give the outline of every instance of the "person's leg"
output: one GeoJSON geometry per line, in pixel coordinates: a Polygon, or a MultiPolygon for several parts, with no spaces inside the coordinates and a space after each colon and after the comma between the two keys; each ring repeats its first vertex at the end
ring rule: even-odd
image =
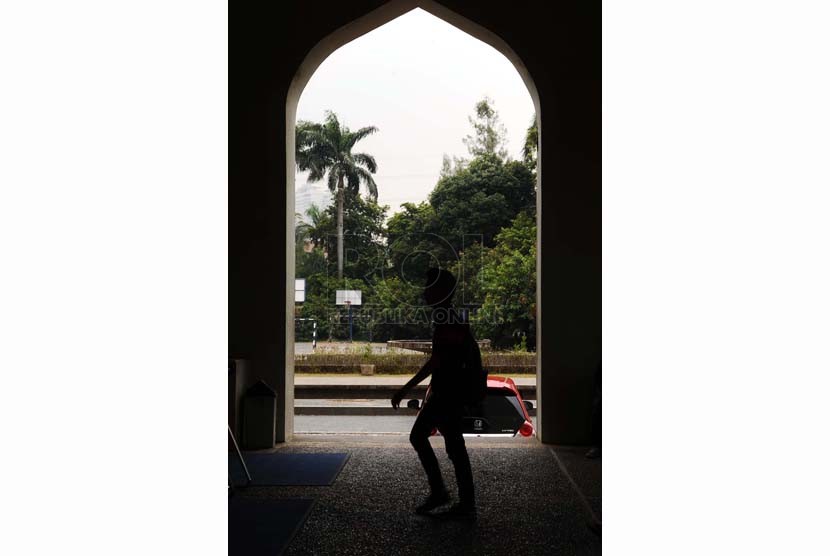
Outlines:
{"type": "Polygon", "coordinates": [[[475,508],[474,486],[470,461],[463,436],[461,408],[453,406],[445,408],[438,425],[440,431],[445,440],[445,447],[448,455],[453,463],[458,485],[459,505],[468,508],[475,508]]]}
{"type": "Polygon", "coordinates": [[[429,441],[430,432],[437,426],[437,415],[434,407],[428,402],[420,412],[412,428],[410,435],[410,441],[417,453],[427,476],[432,495],[445,495],[446,491],[438,462],[429,441]]]}

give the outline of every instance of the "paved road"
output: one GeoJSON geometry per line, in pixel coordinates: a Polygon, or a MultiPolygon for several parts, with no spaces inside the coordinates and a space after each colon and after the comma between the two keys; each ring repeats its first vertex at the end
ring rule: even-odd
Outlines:
{"type": "Polygon", "coordinates": [[[294,433],[394,433],[404,434],[409,432],[415,419],[415,415],[389,416],[334,416],[294,415],[294,433]]]}
{"type": "MultiPolygon", "coordinates": [[[[409,434],[416,415],[389,416],[325,416],[295,415],[294,420],[294,434],[311,433],[345,433],[388,434],[392,433],[403,434],[409,434]]],[[[535,417],[531,417],[532,421],[535,427],[535,417]]]]}

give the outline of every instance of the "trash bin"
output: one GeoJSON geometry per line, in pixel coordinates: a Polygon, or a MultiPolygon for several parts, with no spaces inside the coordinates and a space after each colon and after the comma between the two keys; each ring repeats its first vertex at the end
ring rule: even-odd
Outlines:
{"type": "Polygon", "coordinates": [[[275,444],[275,435],[277,408],[277,397],[275,391],[268,386],[264,381],[260,380],[246,391],[243,400],[243,425],[242,444],[247,449],[271,449],[275,444]]]}

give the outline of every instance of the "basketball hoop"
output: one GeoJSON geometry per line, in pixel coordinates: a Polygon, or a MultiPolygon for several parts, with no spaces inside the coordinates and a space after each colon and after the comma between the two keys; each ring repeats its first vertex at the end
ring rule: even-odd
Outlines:
{"type": "Polygon", "coordinates": [[[336,290],[336,305],[345,305],[348,311],[349,327],[349,341],[351,342],[353,337],[352,314],[351,306],[354,304],[358,306],[362,304],[362,294],[361,290],[336,290]]]}

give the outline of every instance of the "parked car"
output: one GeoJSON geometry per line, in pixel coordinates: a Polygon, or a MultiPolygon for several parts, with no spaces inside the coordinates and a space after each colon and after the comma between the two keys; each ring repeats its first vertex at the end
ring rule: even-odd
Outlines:
{"type": "MultiPolygon", "coordinates": [[[[487,382],[487,392],[483,401],[472,406],[464,406],[463,431],[466,436],[510,436],[514,437],[518,434],[527,438],[534,434],[534,427],[528,411],[534,409],[531,402],[523,400],[519,391],[513,380],[509,378],[494,376],[489,376],[487,382]]],[[[423,407],[416,398],[407,402],[407,407],[419,410],[423,407]]],[[[425,404],[429,399],[431,393],[431,386],[425,394],[425,404]]],[[[433,430],[432,435],[438,434],[438,430],[433,430]]]]}

